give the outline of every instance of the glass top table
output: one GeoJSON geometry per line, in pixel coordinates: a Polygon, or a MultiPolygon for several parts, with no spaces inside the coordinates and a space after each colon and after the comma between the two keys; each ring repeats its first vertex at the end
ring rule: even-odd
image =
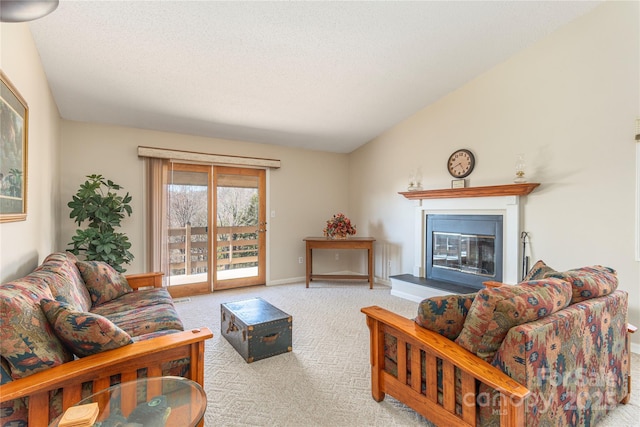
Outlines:
{"type": "MultiPolygon", "coordinates": [[[[207,404],[205,392],[199,384],[186,378],[171,376],[144,378],[115,385],[85,398],[73,406],[77,406],[94,402],[98,403],[99,413],[94,426],[99,427],[131,425],[149,427],[179,427],[195,426],[202,420],[207,404]]],[[[57,427],[61,417],[57,418],[49,427],[57,427]]]]}

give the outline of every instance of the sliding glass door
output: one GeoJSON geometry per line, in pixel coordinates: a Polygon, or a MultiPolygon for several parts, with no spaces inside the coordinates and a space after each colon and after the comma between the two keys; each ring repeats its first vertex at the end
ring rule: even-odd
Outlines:
{"type": "Polygon", "coordinates": [[[167,220],[168,228],[167,232],[168,284],[176,294],[193,294],[209,292],[211,277],[210,271],[211,231],[210,225],[211,221],[211,166],[173,163],[169,169],[167,191],[167,220]]]}
{"type": "Polygon", "coordinates": [[[214,289],[224,289],[261,284],[265,284],[265,240],[266,227],[265,200],[265,171],[260,169],[233,168],[227,167],[215,167],[214,177],[215,187],[214,207],[215,217],[214,225],[216,264],[214,280],[214,289]]]}
{"type": "Polygon", "coordinates": [[[265,284],[266,249],[266,232],[265,171],[261,169],[236,168],[171,162],[166,168],[165,179],[166,215],[163,219],[163,269],[169,290],[174,297],[210,292],[216,290],[255,285],[265,284]]]}

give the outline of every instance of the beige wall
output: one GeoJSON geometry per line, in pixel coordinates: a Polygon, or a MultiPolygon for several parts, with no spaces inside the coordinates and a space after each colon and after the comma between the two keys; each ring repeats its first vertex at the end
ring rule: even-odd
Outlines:
{"type": "MultiPolygon", "coordinates": [[[[634,259],[636,186],[635,141],[635,120],[640,117],[640,65],[639,2],[608,2],[544,40],[482,75],[388,131],[350,156],[351,209],[357,222],[379,238],[378,251],[388,255],[392,265],[391,274],[411,273],[413,266],[413,204],[396,193],[406,189],[409,169],[421,167],[424,177],[423,186],[428,189],[449,188],[451,178],[444,167],[449,154],[457,148],[469,148],[476,154],[477,165],[469,180],[472,186],[512,183],[516,154],[526,153],[528,180],[543,184],[526,199],[524,228],[531,236],[531,263],[541,258],[556,269],[568,269],[593,264],[607,265],[617,269],[621,288],[631,292],[629,317],[634,324],[640,324],[640,301],[637,297],[640,280],[640,263],[634,259]]],[[[379,272],[387,260],[380,257],[376,267],[379,272]]],[[[633,338],[640,344],[640,335],[633,338]]]]}
{"type": "MultiPolygon", "coordinates": [[[[63,219],[59,239],[64,244],[69,242],[76,227],[68,217],[69,211],[66,203],[88,174],[101,174],[121,185],[132,195],[133,216],[123,221],[123,231],[129,235],[135,260],[127,269],[128,273],[144,272],[146,266],[144,249],[145,229],[144,182],[144,161],[137,156],[137,146],[147,146],[178,149],[198,152],[280,159],[282,168],[268,171],[269,187],[267,205],[268,219],[268,279],[270,284],[290,281],[304,277],[304,264],[298,264],[298,258],[304,255],[303,237],[311,235],[321,235],[325,221],[336,211],[345,211],[348,204],[347,192],[348,162],[347,155],[319,152],[268,145],[208,138],[120,127],[62,121],[62,174],[61,193],[62,201],[60,215],[63,219]],[[275,210],[275,218],[269,215],[275,210]]],[[[333,271],[347,268],[332,261],[323,268],[333,271]]]]}
{"type": "Polygon", "coordinates": [[[0,67],[28,103],[30,119],[29,124],[27,217],[26,221],[0,224],[0,283],[22,276],[37,266],[40,261],[57,247],[56,236],[56,228],[59,221],[57,206],[60,202],[59,187],[59,114],[51,94],[30,32],[26,24],[4,24],[0,25],[0,67]]]}

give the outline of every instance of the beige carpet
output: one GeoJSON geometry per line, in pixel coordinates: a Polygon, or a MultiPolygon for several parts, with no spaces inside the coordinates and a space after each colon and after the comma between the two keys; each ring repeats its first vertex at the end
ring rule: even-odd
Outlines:
{"type": "MultiPolygon", "coordinates": [[[[369,305],[378,305],[408,317],[416,316],[417,303],[391,296],[387,286],[376,285],[372,291],[363,282],[316,282],[307,290],[303,284],[260,287],[216,292],[210,295],[178,300],[176,307],[187,328],[207,326],[214,332],[214,339],[207,341],[205,355],[205,389],[208,400],[208,407],[205,417],[205,426],[426,426],[426,420],[404,405],[389,397],[379,404],[370,395],[369,332],[360,308],[369,305]],[[220,303],[256,297],[261,297],[293,316],[293,351],[248,364],[220,334],[220,303]]],[[[631,403],[619,406],[600,426],[640,426],[640,355],[633,355],[633,362],[635,383],[631,403]]]]}

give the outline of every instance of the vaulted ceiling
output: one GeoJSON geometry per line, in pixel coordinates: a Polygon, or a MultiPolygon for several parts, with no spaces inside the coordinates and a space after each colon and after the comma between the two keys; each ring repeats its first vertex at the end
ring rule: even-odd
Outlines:
{"type": "Polygon", "coordinates": [[[347,154],[413,114],[598,5],[600,1],[501,1],[259,2],[237,1],[61,1],[57,11],[29,24],[58,108],[65,119],[282,145],[347,154]]]}

